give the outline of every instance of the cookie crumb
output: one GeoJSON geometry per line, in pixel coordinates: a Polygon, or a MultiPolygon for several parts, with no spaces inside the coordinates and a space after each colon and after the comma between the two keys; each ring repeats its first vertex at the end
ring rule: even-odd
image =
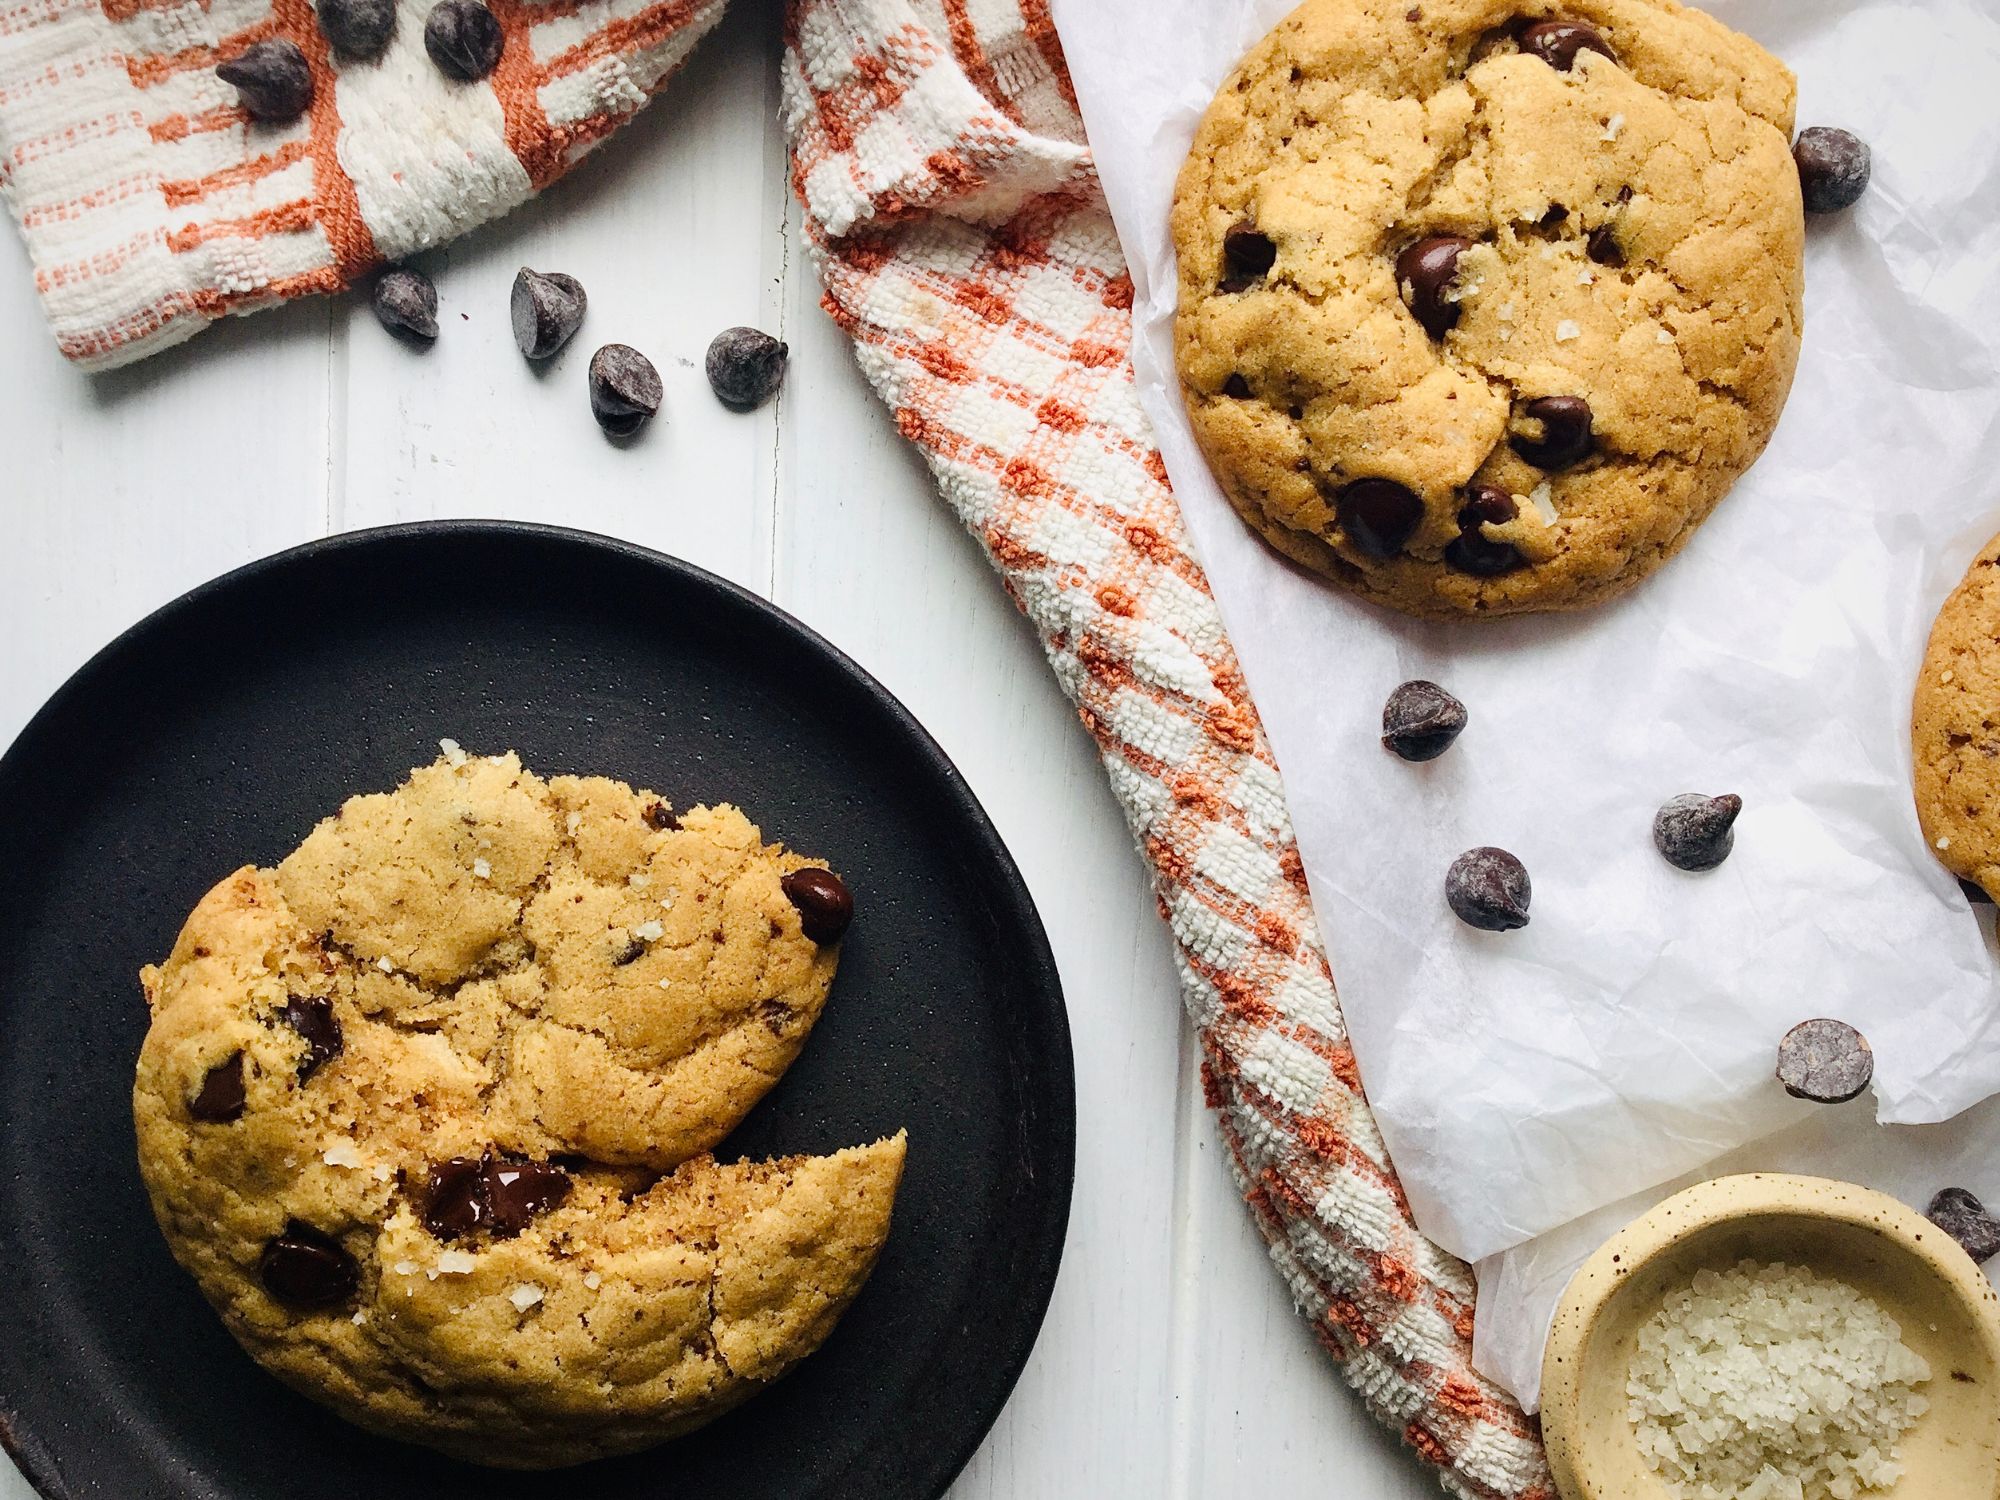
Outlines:
{"type": "Polygon", "coordinates": [[[450,738],[443,738],[438,741],[441,754],[448,764],[454,767],[459,767],[467,764],[468,756],[457,740],[450,738]]]}
{"type": "Polygon", "coordinates": [[[1576,320],[1564,319],[1558,323],[1555,332],[1555,339],[1559,342],[1566,342],[1575,340],[1581,337],[1582,330],[1576,320]]]}
{"type": "Polygon", "coordinates": [[[508,1299],[518,1312],[523,1313],[543,1301],[544,1294],[540,1288],[529,1284],[522,1284],[513,1289],[508,1299]]]}

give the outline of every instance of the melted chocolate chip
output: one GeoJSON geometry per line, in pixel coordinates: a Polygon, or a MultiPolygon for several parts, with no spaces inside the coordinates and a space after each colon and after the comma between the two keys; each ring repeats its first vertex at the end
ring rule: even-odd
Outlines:
{"type": "Polygon", "coordinates": [[[1523,460],[1545,471],[1553,472],[1569,468],[1590,455],[1594,448],[1593,415],[1589,402],[1581,396],[1544,396],[1529,401],[1522,407],[1522,416],[1542,424],[1542,437],[1534,439],[1517,432],[1509,435],[1510,445],[1523,460]]]}
{"type": "Polygon", "coordinates": [[[851,922],[854,910],[852,896],[838,876],[826,869],[808,866],[789,872],[782,878],[781,885],[786,897],[798,911],[805,936],[816,944],[825,945],[838,941],[851,922]]]}
{"type": "Polygon", "coordinates": [[[614,952],[611,961],[614,967],[623,967],[635,962],[646,953],[646,942],[638,937],[630,937],[624,946],[614,952]]]}
{"type": "Polygon", "coordinates": [[[649,803],[642,812],[643,820],[652,828],[662,831],[677,830],[681,825],[679,817],[662,801],[655,800],[649,803]]]}
{"type": "Polygon", "coordinates": [[[1273,240],[1249,223],[1235,225],[1225,235],[1223,243],[1224,277],[1220,284],[1220,290],[1230,293],[1242,292],[1266,276],[1275,263],[1277,248],[1273,240]]]}
{"type": "Polygon", "coordinates": [[[1953,1187],[1941,1190],[1934,1196],[1926,1210],[1926,1216],[1961,1246],[1976,1263],[1983,1263],[2000,1253],[2000,1221],[1988,1213],[1979,1198],[1966,1189],[1953,1187]]]}
{"type": "Polygon", "coordinates": [[[1718,867],[1733,850],[1733,826],[1742,808],[1742,798],[1733,794],[1710,796],[1689,793],[1675,796],[1659,809],[1653,824],[1653,836],[1657,849],[1670,864],[1686,872],[1704,872],[1718,867]]]}
{"type": "Polygon", "coordinates": [[[278,1013],[280,1019],[306,1040],[307,1052],[299,1066],[298,1078],[303,1082],[342,1051],[344,1038],[330,997],[293,995],[289,997],[278,1013]]]}
{"type": "Polygon", "coordinates": [[[1864,193],[1872,171],[1872,155],[1867,144],[1847,131],[1829,127],[1811,127],[1801,132],[1792,151],[1799,174],[1805,210],[1814,213],[1836,212],[1850,207],[1864,193]]]}
{"type": "Polygon", "coordinates": [[[1361,551],[1375,558],[1389,558],[1400,552],[1422,521],[1424,509],[1421,499],[1407,487],[1381,477],[1354,481],[1341,490],[1336,501],[1336,517],[1351,542],[1361,551]]]}
{"type": "Polygon", "coordinates": [[[1820,1018],[1799,1023],[1784,1036],[1778,1049],[1777,1077],[1791,1096],[1813,1102],[1830,1104],[1850,1101],[1865,1090],[1872,1079],[1874,1061],[1871,1047],[1859,1031],[1842,1021],[1820,1018]]]}
{"type": "Polygon", "coordinates": [[[1459,856],[1448,869],[1445,884],[1446,899],[1453,912],[1468,925],[1488,931],[1514,930],[1528,925],[1532,883],[1520,860],[1505,850],[1488,846],[1474,848],[1459,856]]]}
{"type": "Polygon", "coordinates": [[[1517,506],[1512,496],[1496,486],[1482,484],[1468,487],[1467,502],[1457,515],[1461,533],[1444,550],[1446,564],[1458,571],[1479,577],[1499,576],[1522,565],[1526,561],[1512,544],[1488,539],[1480,530],[1481,523],[1501,525],[1516,518],[1517,506]]]}
{"type": "Polygon", "coordinates": [[[428,1230],[440,1240],[452,1240],[471,1233],[485,1225],[487,1217],[483,1177],[484,1161],[480,1158],[455,1158],[432,1164],[427,1173],[421,1215],[428,1230]]]}
{"type": "Polygon", "coordinates": [[[328,1307],[348,1300],[359,1285],[359,1269],[354,1260],[334,1238],[296,1220],[289,1220],[283,1232],[267,1243],[260,1258],[260,1278],[271,1297],[290,1306],[309,1309],[328,1307]]]}
{"type": "Polygon", "coordinates": [[[1456,278],[1459,260],[1473,242],[1458,235],[1438,235],[1421,239],[1405,248],[1396,258],[1395,273],[1399,291],[1410,311],[1431,337],[1439,338],[1458,323],[1461,305],[1447,295],[1456,278]]]}
{"type": "Polygon", "coordinates": [[[483,1230],[500,1240],[523,1233],[533,1219],[563,1203],[573,1187],[569,1176],[560,1166],[504,1156],[489,1150],[480,1158],[457,1158],[433,1164],[427,1174],[421,1216],[426,1227],[437,1239],[449,1241],[483,1230]]]}
{"type": "Polygon", "coordinates": [[[1519,40],[1521,50],[1539,58],[1559,71],[1568,72],[1573,68],[1578,56],[1585,51],[1594,51],[1616,63],[1616,54],[1601,32],[1586,23],[1564,20],[1546,20],[1531,24],[1521,32],[1519,40]]]}
{"type": "Polygon", "coordinates": [[[1232,373],[1224,383],[1223,394],[1234,399],[1248,399],[1252,393],[1251,388],[1244,376],[1239,373],[1232,373]]]}
{"type": "Polygon", "coordinates": [[[1382,745],[1407,762],[1425,762],[1436,758],[1449,748],[1466,726],[1468,716],[1463,703],[1434,682],[1415,680],[1400,684],[1387,699],[1382,716],[1382,745]]]}
{"type": "Polygon", "coordinates": [[[187,1107],[193,1120],[205,1123],[231,1123],[241,1118],[246,1106],[245,1055],[238,1051],[208,1071],[200,1088],[187,1107]]]}
{"type": "Polygon", "coordinates": [[[1607,222],[1590,231],[1586,238],[1586,254],[1593,262],[1610,267],[1619,267],[1625,265],[1625,254],[1617,238],[1613,225],[1607,222]]]}

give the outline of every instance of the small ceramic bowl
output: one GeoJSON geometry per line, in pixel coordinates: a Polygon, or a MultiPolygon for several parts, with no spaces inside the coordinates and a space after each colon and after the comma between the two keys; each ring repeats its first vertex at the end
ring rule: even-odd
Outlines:
{"type": "Polygon", "coordinates": [[[1544,1355],[1542,1389],[1544,1437],[1553,1474],[1563,1500],[1673,1500],[1674,1492],[1641,1455],[1626,1410],[1627,1373],[1640,1329],[1667,1297],[1703,1269],[1723,1270],[1744,1259],[1797,1265],[1841,1279],[1878,1301],[1901,1326],[1903,1341],[1929,1363],[1933,1374],[1921,1390],[1931,1407],[1899,1444],[1904,1476],[1892,1489],[1870,1492],[1869,1500],[2000,1500],[2000,1297],[1965,1252],[1929,1221],[1894,1199],[1857,1185],[1815,1178],[1754,1174],[1711,1179],[1668,1200],[1612,1238],[1578,1271],[1565,1292],[1544,1355]]]}

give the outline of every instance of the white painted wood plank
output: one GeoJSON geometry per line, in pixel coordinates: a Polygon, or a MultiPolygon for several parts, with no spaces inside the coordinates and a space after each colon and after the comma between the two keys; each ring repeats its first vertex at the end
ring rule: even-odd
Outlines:
{"type": "Polygon", "coordinates": [[[334,514],[335,530],[437,516],[510,516],[603,531],[671,552],[760,590],[768,584],[770,474],[775,413],[740,416],[718,406],[699,367],[710,338],[728,324],[753,322],[774,305],[782,262],[783,145],[776,118],[776,18],[755,7],[739,6],[697,50],[688,68],[655,103],[543,196],[508,218],[420,261],[439,283],[441,335],[431,350],[412,350],[382,329],[360,295],[343,303],[346,464],[334,514]],[[592,351],[610,341],[630,344],[655,361],[666,389],[662,414],[627,445],[605,440],[588,411],[586,369],[592,351]],[[511,341],[508,292],[521,264],[577,276],[590,298],[586,322],[571,344],[544,368],[530,366],[511,341]]]}
{"type": "Polygon", "coordinates": [[[936,736],[982,800],[1019,862],[1048,929],[1065,985],[1076,1047],[1079,1136],[1076,1189],[1065,1262],[1043,1334],[1012,1401],[952,1493],[961,1500],[1162,1495],[1168,1482],[1168,1300],[1172,1269],[1173,1129],[1181,1026],[1167,940],[1093,747],[1050,674],[1031,631],[856,371],[846,340],[817,307],[818,283],[809,273],[792,281],[784,331],[794,358],[784,395],[775,597],[880,677],[936,736]]]}

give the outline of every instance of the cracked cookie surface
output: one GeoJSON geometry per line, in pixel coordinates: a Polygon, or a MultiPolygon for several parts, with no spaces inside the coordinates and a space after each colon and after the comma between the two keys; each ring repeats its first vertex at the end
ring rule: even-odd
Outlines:
{"type": "Polygon", "coordinates": [[[1308,0],[1254,49],[1209,106],[1178,184],[1171,222],[1179,260],[1178,366],[1190,421],[1222,488],[1242,516],[1282,552],[1372,600],[1418,616],[1457,617],[1580,607],[1622,592],[1673,555],[1768,442],[1795,372],[1801,321],[1803,210],[1789,144],[1795,91],[1790,72],[1751,41],[1672,1],[1308,0]]]}
{"type": "Polygon", "coordinates": [[[274,870],[240,869],[203,897],[165,962],[142,976],[152,1016],[133,1097],[142,1174],[169,1244],[248,1352],[290,1384],[371,1429],[492,1465],[547,1467],[640,1448],[700,1425],[752,1394],[818,1346],[864,1283],[885,1238],[905,1150],[902,1135],[825,1157],[722,1166],[706,1155],[796,1057],[826,999],[850,902],[824,868],[771,845],[731,806],[674,811],[665,800],[601,778],[535,777],[512,755],[471,758],[453,749],[391,794],[353,798],[274,870]]]}
{"type": "Polygon", "coordinates": [[[1938,861],[1961,879],[1975,883],[1991,897],[2000,892],[2000,535],[1987,544],[1937,613],[1919,673],[1912,706],[1913,788],[1923,835],[1938,861]]]}

